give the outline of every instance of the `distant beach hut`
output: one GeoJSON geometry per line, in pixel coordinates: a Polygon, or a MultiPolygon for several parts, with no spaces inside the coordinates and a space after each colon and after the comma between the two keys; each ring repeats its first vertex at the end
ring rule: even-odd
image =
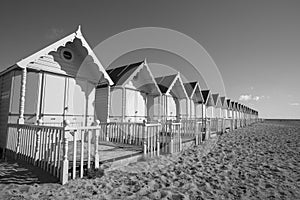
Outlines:
{"type": "Polygon", "coordinates": [[[217,132],[222,132],[223,121],[222,118],[223,120],[222,109],[222,105],[220,97],[218,93],[216,94],[212,94],[212,97],[214,101],[215,106],[214,107],[214,121],[217,132]]]}
{"type": "Polygon", "coordinates": [[[232,118],[232,107],[231,100],[230,99],[226,99],[227,105],[228,105],[227,112],[227,118],[232,118]]]}
{"type": "Polygon", "coordinates": [[[208,97],[208,98],[206,106],[206,117],[210,119],[215,118],[215,105],[211,92],[208,97]]]}
{"type": "Polygon", "coordinates": [[[65,120],[70,120],[70,125],[83,126],[90,125],[94,120],[95,107],[94,103],[95,99],[95,88],[99,81],[106,83],[106,85],[112,85],[113,83],[109,76],[92,50],[83,36],[79,27],[77,31],[48,46],[18,62],[0,73],[1,94],[0,105],[0,138],[0,147],[5,149],[7,134],[7,123],[17,124],[36,124],[39,119],[40,124],[62,126],[65,120]]]}
{"type": "Polygon", "coordinates": [[[235,107],[234,105],[235,111],[235,127],[238,128],[239,126],[239,103],[237,102],[235,102],[235,107]]]}
{"type": "Polygon", "coordinates": [[[217,130],[216,121],[215,107],[216,105],[213,98],[212,94],[209,92],[207,99],[206,108],[206,119],[209,124],[209,128],[210,134],[212,134],[216,133],[217,130]]]}
{"type": "Polygon", "coordinates": [[[214,101],[215,106],[214,109],[214,117],[217,118],[223,118],[222,113],[222,105],[221,100],[219,94],[212,94],[212,97],[214,101]]]}
{"type": "Polygon", "coordinates": [[[245,105],[242,104],[242,125],[243,127],[246,126],[245,117],[245,105]]]}
{"type": "Polygon", "coordinates": [[[226,128],[226,121],[228,117],[228,105],[226,99],[226,97],[224,96],[222,97],[220,97],[221,107],[222,127],[222,132],[225,132],[226,128]]]}
{"type": "Polygon", "coordinates": [[[209,138],[210,126],[210,121],[212,114],[212,107],[214,104],[213,98],[212,98],[210,90],[201,90],[202,95],[203,99],[202,110],[201,115],[202,113],[202,118],[204,127],[204,131],[203,140],[209,138]]]}
{"type": "Polygon", "coordinates": [[[238,118],[239,116],[238,122],[238,126],[241,127],[242,125],[242,106],[239,102],[237,106],[238,108],[238,118]]]}
{"type": "Polygon", "coordinates": [[[226,97],[224,96],[222,97],[220,97],[221,107],[221,114],[222,118],[226,118],[224,119],[228,118],[228,105],[226,99],[226,97]]]}
{"type": "Polygon", "coordinates": [[[233,104],[231,100],[230,99],[226,99],[228,106],[228,113],[227,111],[228,115],[227,114],[228,119],[226,121],[226,127],[227,127],[229,126],[232,131],[233,127],[233,104]]]}
{"type": "Polygon", "coordinates": [[[236,111],[236,105],[234,101],[231,101],[232,113],[232,119],[233,129],[237,128],[236,127],[236,118],[237,120],[236,111]]]}
{"type": "Polygon", "coordinates": [[[162,110],[162,120],[164,121],[171,120],[175,120],[179,121],[181,119],[187,119],[188,117],[188,100],[189,98],[187,94],[181,78],[179,73],[175,74],[161,77],[154,78],[162,94],[161,102],[162,110]]]}
{"type": "Polygon", "coordinates": [[[200,86],[198,82],[190,82],[188,83],[184,83],[184,86],[187,94],[189,98],[188,103],[188,107],[189,119],[193,119],[194,120],[198,119],[202,119],[201,113],[202,107],[203,99],[200,86]]]}
{"type": "Polygon", "coordinates": [[[249,113],[249,109],[246,105],[245,111],[246,115],[246,125],[249,125],[250,121],[249,123],[250,117],[249,113]]]}
{"type": "Polygon", "coordinates": [[[215,106],[214,101],[212,97],[212,95],[210,91],[211,90],[203,90],[201,91],[203,98],[204,102],[203,103],[203,118],[207,119],[211,119],[213,116],[214,115],[213,112],[214,111],[213,106],[215,106]]]}
{"type": "Polygon", "coordinates": [[[98,119],[102,122],[107,122],[108,120],[111,122],[143,122],[144,120],[148,122],[153,121],[159,117],[154,114],[159,112],[159,106],[157,102],[155,105],[154,99],[161,96],[161,93],[151,72],[147,64],[146,60],[140,62],[134,63],[119,67],[112,68],[107,70],[107,74],[110,76],[114,83],[109,90],[106,84],[99,84],[96,91],[96,105],[97,109],[96,112],[98,119]]]}

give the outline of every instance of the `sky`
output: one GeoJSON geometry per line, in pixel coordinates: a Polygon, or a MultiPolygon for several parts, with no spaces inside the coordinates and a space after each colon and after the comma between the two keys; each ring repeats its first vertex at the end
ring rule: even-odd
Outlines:
{"type": "MultiPolygon", "coordinates": [[[[227,97],[240,102],[259,111],[260,117],[267,118],[300,119],[300,19],[300,1],[255,0],[199,1],[128,1],[38,1],[0,1],[0,70],[12,65],[21,59],[54,42],[62,37],[75,31],[80,23],[84,35],[88,42],[93,48],[111,36],[130,29],[145,27],[160,27],[180,32],[193,39],[203,47],[217,66],[223,81],[227,97]]],[[[148,53],[147,58],[155,60],[151,55],[167,59],[174,58],[167,52],[159,53],[150,49],[144,52],[148,53]]],[[[130,61],[132,55],[132,63],[141,58],[132,52],[127,55],[126,60],[130,61]]]]}

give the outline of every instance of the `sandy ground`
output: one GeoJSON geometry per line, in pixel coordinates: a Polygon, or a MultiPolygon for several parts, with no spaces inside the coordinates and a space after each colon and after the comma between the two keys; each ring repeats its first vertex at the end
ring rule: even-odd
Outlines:
{"type": "Polygon", "coordinates": [[[0,199],[300,199],[300,122],[291,122],[279,121],[257,124],[225,134],[204,144],[175,155],[149,159],[114,171],[107,171],[103,177],[94,179],[74,180],[63,186],[56,183],[42,183],[51,181],[45,174],[33,175],[26,167],[14,163],[0,162],[0,199]]]}

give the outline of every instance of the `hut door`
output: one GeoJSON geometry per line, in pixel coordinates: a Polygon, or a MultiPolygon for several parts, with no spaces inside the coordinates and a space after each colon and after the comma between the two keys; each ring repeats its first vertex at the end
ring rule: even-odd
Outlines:
{"type": "Polygon", "coordinates": [[[65,97],[65,77],[47,74],[45,74],[44,77],[44,82],[42,104],[42,112],[41,112],[43,123],[48,125],[52,125],[61,126],[63,122],[64,111],[65,97]]]}
{"type": "Polygon", "coordinates": [[[69,120],[73,126],[85,126],[89,125],[93,122],[94,116],[94,109],[95,91],[95,87],[94,85],[87,82],[88,81],[74,79],[72,78],[68,78],[67,85],[67,90],[66,94],[67,94],[65,105],[65,118],[69,120]]]}

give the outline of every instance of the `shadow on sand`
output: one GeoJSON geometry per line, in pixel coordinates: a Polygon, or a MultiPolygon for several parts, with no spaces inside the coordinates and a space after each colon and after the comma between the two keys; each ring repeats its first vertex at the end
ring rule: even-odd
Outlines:
{"type": "Polygon", "coordinates": [[[0,184],[24,184],[45,183],[58,183],[58,179],[50,175],[46,172],[39,168],[31,165],[24,162],[18,161],[4,160],[0,160],[0,184]]]}

